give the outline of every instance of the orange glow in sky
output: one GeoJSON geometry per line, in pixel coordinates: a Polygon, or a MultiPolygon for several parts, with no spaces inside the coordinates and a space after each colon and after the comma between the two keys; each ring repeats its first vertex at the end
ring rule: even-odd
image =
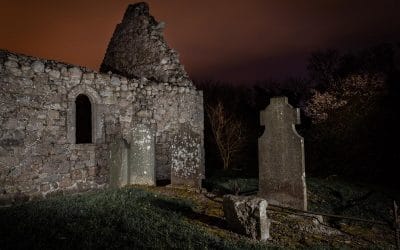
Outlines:
{"type": "MultiPolygon", "coordinates": [[[[193,78],[233,81],[252,81],[285,76],[294,76],[305,72],[307,55],[313,50],[331,48],[347,49],[371,45],[381,42],[400,42],[400,0],[371,1],[367,0],[295,0],[247,0],[205,0],[201,1],[183,0],[149,0],[150,12],[157,20],[166,22],[165,36],[170,46],[178,51],[185,68],[193,78]]],[[[115,27],[121,20],[126,7],[135,1],[117,0],[70,0],[66,1],[44,0],[2,0],[0,7],[0,48],[21,53],[75,64],[98,70],[115,27]]]]}

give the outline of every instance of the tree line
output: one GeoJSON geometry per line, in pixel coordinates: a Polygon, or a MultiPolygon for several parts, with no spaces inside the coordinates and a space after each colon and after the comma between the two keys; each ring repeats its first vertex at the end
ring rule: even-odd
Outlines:
{"type": "Polygon", "coordinates": [[[274,96],[287,96],[292,105],[301,109],[303,123],[296,128],[305,139],[306,167],[307,175],[327,176],[332,175],[384,183],[390,183],[399,186],[396,181],[400,173],[398,146],[400,137],[398,130],[400,113],[397,109],[399,101],[400,69],[400,43],[394,44],[387,43],[354,51],[342,52],[335,50],[318,51],[311,54],[308,59],[307,76],[302,78],[291,78],[281,81],[267,81],[255,83],[251,85],[236,85],[228,83],[209,81],[195,82],[196,86],[204,92],[205,124],[206,175],[225,175],[258,176],[257,141],[265,129],[259,125],[259,112],[269,104],[269,99],[274,96]]]}

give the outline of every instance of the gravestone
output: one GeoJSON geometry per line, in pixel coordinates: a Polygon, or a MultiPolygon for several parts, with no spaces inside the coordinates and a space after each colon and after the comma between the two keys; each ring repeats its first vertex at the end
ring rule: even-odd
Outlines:
{"type": "Polygon", "coordinates": [[[125,140],[120,138],[113,142],[110,146],[110,187],[114,188],[124,186],[128,184],[128,161],[127,163],[128,146],[129,146],[125,140]]]}
{"type": "Polygon", "coordinates": [[[224,216],[230,228],[234,231],[238,233],[243,234],[257,240],[264,241],[270,238],[270,226],[271,222],[267,217],[267,211],[266,211],[268,204],[265,199],[260,198],[256,197],[245,197],[229,195],[225,195],[223,198],[223,206],[224,216]]]}
{"type": "Polygon", "coordinates": [[[110,153],[110,187],[119,187],[131,184],[148,185],[155,185],[155,156],[154,135],[153,130],[144,125],[136,125],[131,131],[129,142],[121,138],[111,144],[110,153]]]}
{"type": "Polygon", "coordinates": [[[145,125],[140,125],[135,126],[132,130],[132,138],[128,152],[128,170],[129,182],[130,184],[149,185],[155,185],[155,148],[154,133],[152,129],[145,125]]]}
{"type": "Polygon", "coordinates": [[[300,112],[289,104],[287,97],[272,98],[269,106],[265,110],[260,112],[260,124],[265,126],[265,131],[258,141],[259,165],[259,195],[267,199],[270,204],[280,205],[303,210],[307,210],[307,202],[305,176],[304,149],[304,140],[297,132],[295,128],[295,124],[300,124],[300,112]]]}
{"type": "Polygon", "coordinates": [[[189,127],[182,124],[177,134],[173,138],[173,142],[171,146],[172,161],[171,164],[171,185],[185,186],[189,186],[195,188],[201,188],[201,184],[204,174],[204,169],[202,166],[201,158],[203,147],[202,149],[201,136],[191,131],[189,127]]]}

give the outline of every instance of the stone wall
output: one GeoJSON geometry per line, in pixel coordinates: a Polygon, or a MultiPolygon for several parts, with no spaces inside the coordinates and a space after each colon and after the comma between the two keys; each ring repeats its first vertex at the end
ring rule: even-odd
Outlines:
{"type": "MultiPolygon", "coordinates": [[[[172,159],[171,144],[180,132],[181,127],[188,127],[194,137],[200,138],[198,148],[203,148],[203,103],[202,93],[189,84],[180,84],[172,82],[155,82],[144,77],[129,79],[120,75],[98,73],[84,68],[53,61],[24,56],[0,50],[0,197],[4,198],[20,193],[35,197],[68,190],[82,190],[107,187],[110,180],[109,162],[110,158],[110,145],[117,139],[131,138],[131,131],[139,124],[145,124],[155,129],[156,180],[170,179],[172,159]],[[92,105],[92,132],[93,144],[75,144],[75,99],[80,93],[88,96],[92,105]]],[[[199,157],[201,163],[199,171],[204,174],[203,152],[199,157]]]]}
{"type": "MultiPolygon", "coordinates": [[[[172,170],[171,177],[171,185],[183,185],[200,186],[202,177],[204,173],[203,151],[203,133],[198,133],[198,121],[202,122],[203,111],[197,112],[199,104],[198,100],[187,94],[189,89],[193,89],[193,84],[179,61],[177,52],[169,48],[163,37],[164,22],[156,22],[154,17],[150,15],[149,6],[142,2],[128,6],[121,23],[117,26],[109,44],[100,71],[105,72],[116,72],[129,78],[134,77],[147,78],[159,83],[169,84],[178,87],[179,94],[177,99],[174,95],[168,95],[159,96],[155,101],[156,110],[165,111],[165,104],[176,107],[169,110],[176,110],[185,107],[187,112],[182,113],[179,119],[179,127],[174,129],[175,133],[166,132],[158,142],[158,146],[164,153],[156,155],[161,162],[166,162],[166,170],[172,170]],[[172,154],[172,166],[165,156],[172,154]]],[[[163,124],[157,129],[169,128],[169,120],[158,116],[159,120],[158,125],[163,124]]],[[[175,115],[171,113],[167,117],[175,115]]]]}

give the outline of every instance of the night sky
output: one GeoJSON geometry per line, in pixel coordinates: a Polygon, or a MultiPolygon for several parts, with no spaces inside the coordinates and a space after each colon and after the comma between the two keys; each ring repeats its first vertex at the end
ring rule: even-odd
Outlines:
{"type": "MultiPolygon", "coordinates": [[[[201,80],[208,79],[239,82],[244,81],[250,82],[267,79],[282,79],[289,76],[301,76],[305,74],[306,60],[310,52],[320,49],[334,48],[343,50],[369,46],[382,42],[400,42],[400,0],[277,0],[273,1],[263,0],[202,0],[149,0],[150,12],[157,20],[166,22],[165,37],[170,46],[179,52],[181,61],[192,78],[201,80]]],[[[21,53],[75,64],[98,70],[115,27],[119,23],[128,4],[135,1],[115,0],[70,0],[66,1],[46,0],[0,0],[0,48],[21,53]]]]}

